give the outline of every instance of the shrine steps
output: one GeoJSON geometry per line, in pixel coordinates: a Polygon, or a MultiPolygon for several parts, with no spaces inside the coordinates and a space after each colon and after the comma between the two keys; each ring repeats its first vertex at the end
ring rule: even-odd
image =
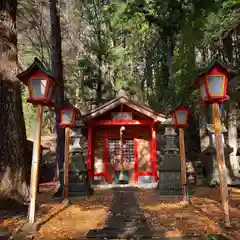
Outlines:
{"type": "Polygon", "coordinates": [[[70,197],[79,196],[89,196],[93,194],[93,190],[84,182],[80,183],[82,182],[70,182],[69,185],[68,190],[69,188],[69,195],[70,197]]]}

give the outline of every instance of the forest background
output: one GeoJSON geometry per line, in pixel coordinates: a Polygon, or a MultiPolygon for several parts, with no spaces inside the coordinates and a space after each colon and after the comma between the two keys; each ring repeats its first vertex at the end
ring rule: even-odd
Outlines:
{"type": "MultiPolygon", "coordinates": [[[[103,103],[117,96],[119,90],[124,89],[128,94],[130,98],[149,106],[155,111],[167,114],[173,108],[182,103],[190,107],[193,111],[186,137],[186,145],[188,152],[200,152],[199,133],[199,95],[198,90],[193,90],[190,86],[197,72],[215,57],[232,68],[239,70],[240,64],[240,0],[234,0],[71,0],[4,0],[1,4],[1,9],[11,10],[12,17],[17,12],[17,42],[19,67],[18,72],[25,70],[32,62],[34,57],[38,57],[47,68],[51,69],[58,80],[64,84],[65,90],[59,93],[59,105],[63,98],[68,100],[78,108],[82,114],[103,103]]],[[[12,126],[17,128],[16,121],[12,122],[5,118],[1,118],[1,124],[7,124],[6,133],[0,143],[7,143],[3,157],[3,170],[6,171],[6,165],[16,166],[24,161],[20,142],[15,155],[11,153],[12,143],[17,140],[18,134],[22,140],[25,134],[18,132],[14,140],[9,141],[12,126]]],[[[22,102],[27,135],[31,140],[35,121],[35,108],[30,104],[26,103],[27,93],[26,87],[22,85],[22,102]]],[[[49,135],[57,131],[59,136],[59,130],[55,128],[56,119],[52,110],[44,108],[43,135],[49,135]]],[[[7,94],[3,87],[0,94],[7,94]]],[[[57,148],[58,161],[61,154],[57,148]]],[[[9,183],[13,177],[7,177],[9,183]]]]}

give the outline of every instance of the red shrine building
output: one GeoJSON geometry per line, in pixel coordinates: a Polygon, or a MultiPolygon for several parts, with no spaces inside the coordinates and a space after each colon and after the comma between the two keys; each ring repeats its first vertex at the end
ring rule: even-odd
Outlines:
{"type": "Polygon", "coordinates": [[[80,117],[80,121],[85,127],[85,133],[88,143],[87,165],[88,181],[92,184],[117,184],[121,183],[130,184],[153,183],[158,181],[158,177],[156,145],[156,131],[157,125],[165,121],[167,117],[162,114],[155,112],[149,108],[131,100],[124,96],[120,96],[105,104],[80,117]]]}

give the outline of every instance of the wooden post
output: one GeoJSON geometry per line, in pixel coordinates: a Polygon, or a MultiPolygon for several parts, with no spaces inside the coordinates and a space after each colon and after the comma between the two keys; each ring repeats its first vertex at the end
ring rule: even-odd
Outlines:
{"type": "Polygon", "coordinates": [[[90,126],[88,126],[88,158],[87,162],[88,174],[88,180],[89,184],[91,183],[93,175],[92,166],[92,127],[90,126]]]}
{"type": "Polygon", "coordinates": [[[65,153],[64,170],[64,200],[68,198],[68,191],[69,175],[69,153],[70,137],[70,129],[71,128],[67,127],[65,129],[65,153]]]}
{"type": "Polygon", "coordinates": [[[123,158],[123,132],[125,129],[125,128],[123,125],[120,129],[120,157],[121,171],[119,176],[119,180],[122,180],[120,179],[122,175],[124,179],[124,173],[123,158]]]}
{"type": "Polygon", "coordinates": [[[134,160],[135,158],[134,167],[135,183],[139,182],[138,181],[139,172],[138,167],[138,142],[137,135],[137,131],[138,130],[134,129],[134,160]]]}
{"type": "Polygon", "coordinates": [[[105,174],[105,179],[106,183],[108,183],[109,175],[109,169],[108,164],[109,166],[108,147],[108,134],[106,129],[105,131],[105,172],[104,176],[105,174]]]}
{"type": "Polygon", "coordinates": [[[180,148],[181,166],[181,178],[182,184],[183,202],[187,202],[189,201],[187,185],[186,170],[186,164],[185,151],[184,136],[184,132],[183,128],[179,128],[179,142],[180,148]]]}
{"type": "Polygon", "coordinates": [[[228,201],[228,187],[225,174],[225,159],[222,141],[221,125],[221,121],[219,116],[219,107],[218,103],[213,103],[212,105],[212,109],[213,121],[216,139],[216,145],[217,157],[219,174],[220,186],[221,198],[224,215],[224,219],[225,223],[226,226],[230,226],[229,204],[228,201]]]}
{"type": "Polygon", "coordinates": [[[35,220],[36,200],[37,191],[38,185],[39,165],[40,161],[41,141],[41,132],[42,122],[43,110],[43,106],[41,105],[37,105],[36,108],[36,130],[34,138],[33,151],[32,159],[31,172],[30,191],[30,197],[29,212],[29,216],[28,216],[30,224],[34,224],[35,220]]]}
{"type": "Polygon", "coordinates": [[[157,147],[156,140],[156,125],[153,125],[151,126],[152,130],[151,128],[152,136],[152,144],[151,153],[153,165],[153,169],[154,181],[156,182],[158,181],[158,177],[157,170],[158,172],[157,165],[157,158],[156,145],[157,147]]]}

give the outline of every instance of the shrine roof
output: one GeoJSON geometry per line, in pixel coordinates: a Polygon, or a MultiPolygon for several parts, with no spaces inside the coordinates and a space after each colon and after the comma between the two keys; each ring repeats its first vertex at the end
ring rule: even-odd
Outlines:
{"type": "Polygon", "coordinates": [[[163,114],[155,112],[150,108],[141,104],[140,104],[135,101],[129,99],[125,96],[120,96],[102,105],[83,115],[81,117],[83,121],[87,121],[91,119],[93,119],[113,109],[122,104],[127,106],[132,109],[148,117],[153,119],[156,122],[164,122],[167,118],[168,117],[163,114]]]}

